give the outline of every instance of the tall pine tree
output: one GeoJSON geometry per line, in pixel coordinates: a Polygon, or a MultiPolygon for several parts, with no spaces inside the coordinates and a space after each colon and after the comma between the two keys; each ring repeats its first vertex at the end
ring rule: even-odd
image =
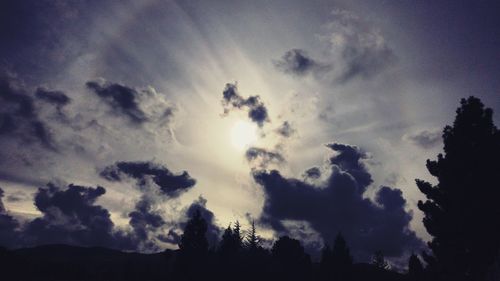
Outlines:
{"type": "Polygon", "coordinates": [[[478,98],[471,97],[461,100],[453,126],[446,126],[443,132],[444,154],[439,154],[436,161],[427,160],[427,168],[430,174],[437,178],[438,183],[434,185],[422,180],[416,180],[418,188],[427,198],[426,202],[419,201],[418,208],[423,211],[425,216],[423,222],[428,232],[433,238],[429,245],[433,255],[432,265],[442,280],[483,280],[488,267],[492,264],[500,246],[500,205],[498,201],[500,197],[500,180],[498,174],[500,170],[500,133],[493,123],[492,110],[485,107],[478,98]]]}

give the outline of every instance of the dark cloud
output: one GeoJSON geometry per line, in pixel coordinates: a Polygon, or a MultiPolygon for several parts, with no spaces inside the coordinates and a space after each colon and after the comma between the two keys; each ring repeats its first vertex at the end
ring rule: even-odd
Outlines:
{"type": "Polygon", "coordinates": [[[313,167],[308,169],[304,172],[304,178],[309,179],[319,179],[321,176],[321,170],[317,167],[313,167]]]}
{"type": "Polygon", "coordinates": [[[182,232],[186,225],[189,219],[191,219],[198,210],[202,217],[207,223],[207,230],[206,237],[208,241],[210,246],[216,246],[220,238],[222,233],[222,229],[218,227],[216,223],[216,219],[212,211],[208,210],[206,206],[207,201],[204,197],[200,196],[197,200],[193,201],[189,206],[182,211],[184,217],[176,224],[174,228],[170,229],[167,235],[159,235],[158,239],[166,243],[170,243],[176,245],[180,242],[182,232]]]}
{"type": "Polygon", "coordinates": [[[292,136],[296,131],[291,125],[288,121],[284,121],[282,125],[277,129],[276,130],[277,133],[282,136],[287,138],[292,136]]]}
{"type": "MultiPolygon", "coordinates": [[[[409,223],[412,216],[404,210],[406,203],[400,190],[394,190],[383,186],[376,195],[375,203],[362,195],[372,181],[361,160],[367,157],[357,147],[335,143],[326,145],[336,153],[330,159],[331,174],[325,183],[314,185],[302,180],[284,177],[277,171],[254,171],[253,176],[257,183],[263,187],[266,195],[261,221],[268,224],[276,231],[281,234],[290,232],[285,223],[289,221],[306,222],[323,237],[325,241],[331,243],[338,232],[342,232],[349,240],[349,244],[357,259],[366,261],[375,250],[379,249],[383,250],[386,256],[394,257],[402,255],[405,251],[415,249],[421,246],[421,242],[409,228],[409,223]]],[[[315,177],[319,169],[310,170],[315,177]]]]}
{"type": "MultiPolygon", "coordinates": [[[[215,216],[212,211],[208,210],[206,206],[207,200],[201,196],[196,200],[187,208],[186,213],[187,218],[191,219],[198,210],[202,217],[207,223],[207,231],[206,235],[209,245],[215,246],[221,236],[222,230],[216,225],[216,221],[215,216]]],[[[182,225],[183,230],[185,225],[182,225]]]]}
{"type": "Polygon", "coordinates": [[[115,164],[105,168],[100,172],[100,176],[110,181],[121,181],[124,176],[132,178],[137,180],[139,185],[143,186],[147,184],[147,179],[151,178],[155,184],[159,186],[161,191],[170,197],[178,197],[182,192],[186,191],[195,185],[196,181],[185,171],[178,175],[174,174],[164,166],[148,162],[116,162],[115,164]]]}
{"type": "Polygon", "coordinates": [[[118,111],[115,113],[126,115],[133,123],[142,123],[147,121],[146,114],[139,108],[139,94],[136,90],[120,84],[114,83],[100,83],[96,81],[90,81],[85,84],[93,92],[107,103],[108,103],[111,109],[118,111]]]}
{"type": "Polygon", "coordinates": [[[108,104],[112,113],[118,116],[125,116],[134,124],[142,124],[146,122],[155,122],[164,123],[170,121],[174,114],[175,108],[166,101],[164,96],[158,94],[154,88],[150,87],[143,89],[136,89],[117,83],[108,82],[101,79],[101,81],[89,81],[85,84],[91,91],[108,104]]]}
{"type": "Polygon", "coordinates": [[[141,250],[150,251],[158,251],[159,249],[155,242],[151,238],[149,234],[154,232],[166,224],[166,223],[162,217],[154,208],[154,202],[145,196],[141,196],[143,197],[137,202],[133,211],[128,214],[130,219],[128,224],[132,227],[136,240],[142,242],[141,250]]]}
{"type": "Polygon", "coordinates": [[[4,139],[19,139],[26,143],[38,142],[44,147],[53,150],[57,150],[51,133],[45,122],[40,117],[37,111],[33,97],[26,93],[26,90],[12,78],[4,74],[0,74],[0,102],[2,105],[0,108],[0,141],[7,141],[4,139]]]}
{"type": "Polygon", "coordinates": [[[241,96],[238,92],[236,84],[227,83],[223,93],[222,104],[224,108],[224,115],[228,114],[232,109],[243,109],[248,110],[248,116],[252,121],[256,123],[261,127],[263,126],[264,122],[269,122],[268,112],[262,101],[261,101],[259,96],[250,96],[246,99],[241,96]]]}
{"type": "Polygon", "coordinates": [[[257,167],[262,168],[267,168],[269,164],[280,164],[286,161],[280,152],[274,151],[270,151],[263,148],[250,147],[245,154],[247,161],[257,167]]]}
{"type": "Polygon", "coordinates": [[[211,245],[216,245],[221,233],[221,229],[216,224],[215,216],[206,206],[207,201],[201,196],[190,205],[182,210],[180,220],[166,222],[162,216],[162,212],[155,197],[148,193],[144,193],[136,203],[134,209],[128,213],[130,230],[123,230],[116,228],[111,219],[109,211],[95,202],[107,191],[102,187],[88,187],[70,184],[66,187],[61,187],[51,183],[45,187],[39,188],[34,198],[34,204],[42,215],[22,225],[5,210],[2,200],[4,193],[0,187],[0,246],[11,248],[27,247],[48,244],[64,244],[80,246],[100,246],[128,251],[157,252],[163,250],[160,242],[178,244],[181,233],[188,221],[198,209],[208,225],[207,238],[211,245]]]}
{"type": "Polygon", "coordinates": [[[69,104],[71,100],[66,94],[61,91],[53,91],[38,87],[35,93],[35,96],[39,99],[44,101],[55,105],[59,107],[65,106],[65,105],[69,104]]]}
{"type": "Polygon", "coordinates": [[[346,10],[335,10],[333,13],[333,19],[328,26],[331,32],[329,39],[332,46],[332,53],[339,56],[341,60],[340,63],[343,69],[337,79],[341,83],[347,82],[355,78],[359,77],[367,79],[373,77],[383,71],[397,60],[393,50],[387,43],[381,32],[377,29],[373,23],[369,22],[346,10]]]}
{"type": "Polygon", "coordinates": [[[441,138],[442,132],[438,130],[431,131],[427,130],[426,130],[421,131],[416,133],[403,136],[403,139],[410,141],[413,144],[425,149],[429,149],[434,147],[441,143],[441,138]]]}
{"type": "Polygon", "coordinates": [[[325,145],[331,149],[338,154],[330,158],[330,164],[333,166],[338,168],[343,171],[347,171],[355,180],[357,184],[357,189],[359,193],[363,193],[366,189],[373,181],[364,164],[362,160],[369,158],[365,153],[356,146],[346,144],[334,143],[325,145]]]}
{"type": "Polygon", "coordinates": [[[298,49],[291,49],[284,54],[281,59],[274,62],[274,64],[277,68],[285,73],[292,74],[298,76],[303,76],[311,73],[315,74],[323,72],[328,72],[331,68],[329,65],[323,64],[316,61],[310,57],[308,55],[304,50],[298,49]]]}
{"type": "Polygon", "coordinates": [[[2,199],[4,196],[4,192],[2,188],[0,188],[0,246],[5,247],[10,247],[16,244],[18,238],[18,234],[16,230],[19,225],[17,221],[10,215],[8,213],[4,206],[2,199]]]}
{"type": "Polygon", "coordinates": [[[99,186],[95,188],[70,184],[66,188],[62,188],[53,184],[49,184],[44,188],[39,188],[34,200],[34,204],[42,214],[42,216],[31,221],[23,227],[23,244],[28,245],[53,244],[65,243],[64,244],[84,246],[101,246],[113,248],[121,248],[127,245],[125,248],[134,248],[129,241],[119,233],[114,231],[114,225],[110,217],[110,213],[105,208],[94,204],[96,200],[105,193],[105,189],[99,186]]]}

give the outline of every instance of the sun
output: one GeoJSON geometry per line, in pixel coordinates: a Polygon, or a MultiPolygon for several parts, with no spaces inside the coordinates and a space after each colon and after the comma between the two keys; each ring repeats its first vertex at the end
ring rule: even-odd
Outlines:
{"type": "Polygon", "coordinates": [[[242,150],[248,147],[257,140],[257,129],[255,124],[245,121],[239,120],[232,126],[231,131],[231,142],[234,147],[240,150],[242,150]]]}

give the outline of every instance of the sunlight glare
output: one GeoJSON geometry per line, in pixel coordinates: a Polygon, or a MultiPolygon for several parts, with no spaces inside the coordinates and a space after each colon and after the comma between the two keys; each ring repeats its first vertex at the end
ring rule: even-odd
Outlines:
{"type": "Polygon", "coordinates": [[[241,150],[247,147],[253,143],[257,140],[257,135],[256,128],[255,124],[245,121],[240,120],[236,122],[233,126],[231,130],[231,142],[233,146],[241,150]]]}

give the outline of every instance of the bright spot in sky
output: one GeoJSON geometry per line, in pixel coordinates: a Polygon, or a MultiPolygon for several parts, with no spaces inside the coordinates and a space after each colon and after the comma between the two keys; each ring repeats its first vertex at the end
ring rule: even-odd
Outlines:
{"type": "Polygon", "coordinates": [[[233,146],[241,150],[249,146],[257,140],[257,135],[256,128],[255,124],[246,121],[238,120],[233,126],[231,130],[231,142],[233,146]]]}

